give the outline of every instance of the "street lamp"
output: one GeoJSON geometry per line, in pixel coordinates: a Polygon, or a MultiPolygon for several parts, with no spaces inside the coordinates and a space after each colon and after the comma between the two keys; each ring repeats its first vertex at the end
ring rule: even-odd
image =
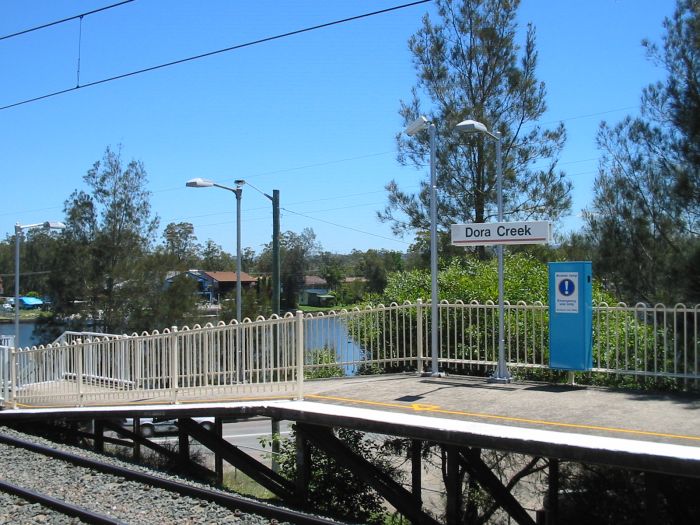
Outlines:
{"type": "MultiPolygon", "coordinates": [[[[510,383],[511,377],[505,364],[504,337],[504,279],[503,256],[503,244],[496,245],[498,264],[498,296],[499,309],[498,364],[495,374],[489,379],[493,382],[510,383]]],[[[478,133],[486,135],[495,141],[496,147],[496,170],[497,192],[498,223],[503,221],[502,172],[502,137],[499,131],[491,133],[483,123],[472,120],[465,120],[456,125],[456,129],[460,132],[467,134],[473,134],[478,133]]]]}
{"type": "Polygon", "coordinates": [[[280,297],[281,293],[280,278],[280,218],[279,195],[279,190],[274,189],[272,196],[264,192],[252,184],[241,179],[234,182],[240,185],[247,184],[255,190],[262,194],[272,202],[273,214],[272,251],[272,282],[273,286],[272,301],[272,313],[280,315],[280,297]]]}
{"type": "Polygon", "coordinates": [[[42,223],[23,225],[15,223],[15,273],[14,302],[15,316],[14,321],[15,327],[15,336],[14,347],[19,349],[19,296],[20,274],[20,245],[22,234],[24,230],[43,229],[48,230],[53,229],[62,230],[66,226],[61,222],[46,221],[42,223]]]}
{"type": "Polygon", "coordinates": [[[436,147],[435,142],[436,127],[434,123],[429,121],[425,116],[421,116],[409,124],[405,130],[407,135],[414,136],[427,128],[429,133],[430,145],[430,225],[431,293],[431,372],[423,375],[440,376],[438,369],[438,333],[439,327],[438,314],[437,249],[437,218],[436,195],[435,152],[436,147]]]}
{"type": "MultiPolygon", "coordinates": [[[[234,188],[218,184],[208,179],[200,178],[193,178],[186,182],[186,187],[202,188],[211,187],[215,187],[230,191],[236,195],[237,207],[237,216],[236,220],[237,230],[237,245],[236,268],[236,319],[240,322],[242,317],[241,310],[241,306],[242,302],[241,297],[241,206],[242,188],[238,185],[234,188]]],[[[234,181],[238,184],[239,181],[234,181]]]]}

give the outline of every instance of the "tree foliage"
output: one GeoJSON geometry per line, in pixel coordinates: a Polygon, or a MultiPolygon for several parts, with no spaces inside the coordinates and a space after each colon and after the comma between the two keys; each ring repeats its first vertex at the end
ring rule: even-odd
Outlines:
{"type": "Polygon", "coordinates": [[[192,223],[186,222],[179,223],[169,223],[165,228],[163,233],[164,247],[167,253],[175,259],[173,269],[186,269],[193,268],[197,260],[199,247],[192,223]]]}
{"type": "Polygon", "coordinates": [[[199,260],[199,266],[203,269],[209,271],[234,271],[236,267],[235,258],[223,250],[221,246],[209,239],[201,249],[199,260]]]}
{"type": "Polygon", "coordinates": [[[696,523],[700,520],[700,504],[697,497],[700,481],[696,479],[625,470],[604,466],[569,463],[562,465],[561,482],[562,486],[559,513],[560,522],[575,525],[581,525],[593,523],[613,523],[617,525],[630,525],[647,522],[654,516],[655,522],[673,525],[696,523]],[[649,486],[652,482],[658,490],[650,493],[649,486]],[[648,506],[652,501],[655,508],[655,516],[648,506]]]}
{"type": "MultiPolygon", "coordinates": [[[[290,231],[285,232],[281,235],[280,244],[280,278],[282,290],[281,302],[282,308],[292,309],[297,306],[300,293],[304,284],[304,278],[310,266],[311,258],[320,251],[320,246],[316,240],[316,236],[312,229],[306,227],[300,234],[290,231]]],[[[264,272],[271,273],[272,265],[272,246],[269,242],[264,248],[258,259],[258,270],[264,272]]]]}
{"type": "MultiPolygon", "coordinates": [[[[51,341],[65,329],[126,333],[158,329],[188,321],[197,315],[195,283],[182,279],[175,279],[169,288],[165,283],[169,271],[187,266],[196,257],[196,244],[192,226],[186,223],[168,225],[164,231],[165,245],[157,248],[153,247],[158,220],[151,212],[146,170],[136,159],[126,163],[122,160],[120,147],[115,151],[108,147],[100,161],[95,162],[82,179],[86,189],[74,191],[66,201],[64,209],[66,229],[49,244],[42,238],[43,258],[52,270],[42,291],[51,300],[54,316],[43,321],[36,327],[43,342],[51,341]]],[[[38,262],[37,253],[28,253],[29,258],[38,262]]]]}
{"type": "Polygon", "coordinates": [[[359,274],[367,280],[367,292],[379,294],[383,292],[386,286],[388,276],[390,273],[399,271],[403,269],[403,262],[401,254],[395,251],[370,249],[363,254],[358,266],[359,274]]]}
{"type": "MultiPolygon", "coordinates": [[[[534,27],[528,26],[522,48],[516,42],[518,0],[437,0],[438,20],[434,21],[426,14],[422,27],[409,41],[418,80],[409,101],[401,103],[400,113],[405,125],[424,114],[435,124],[437,132],[436,164],[438,195],[437,204],[439,227],[447,231],[452,223],[486,222],[496,217],[495,147],[482,138],[461,136],[454,128],[461,120],[469,118],[482,122],[491,130],[501,133],[503,147],[504,203],[506,216],[512,219],[558,218],[570,208],[570,184],[557,169],[557,159],[566,139],[564,125],[547,130],[537,123],[546,110],[544,84],[536,79],[537,56],[534,27]]],[[[429,229],[429,180],[424,180],[417,195],[403,191],[395,181],[388,183],[389,203],[378,217],[391,223],[395,233],[429,229]]],[[[430,150],[427,132],[413,137],[397,134],[398,159],[401,164],[422,167],[428,164],[430,150]]]]}
{"type": "Polygon", "coordinates": [[[697,275],[697,265],[700,261],[700,194],[698,190],[698,172],[700,165],[698,133],[700,89],[700,39],[697,32],[700,21],[700,0],[679,0],[673,17],[664,21],[665,33],[663,49],[644,41],[649,56],[666,68],[667,80],[650,85],[643,91],[640,118],[627,117],[614,127],[602,122],[597,139],[602,156],[594,188],[595,198],[586,218],[586,230],[592,246],[595,267],[620,297],[631,301],[668,302],[700,300],[700,286],[697,275]]]}
{"type": "MultiPolygon", "coordinates": [[[[384,525],[387,514],[382,504],[382,498],[369,486],[320,450],[312,445],[310,449],[310,482],[308,488],[308,503],[319,513],[358,523],[384,525]]],[[[385,472],[397,474],[387,460],[388,452],[382,448],[382,444],[361,432],[351,429],[339,428],[334,430],[335,435],[349,448],[385,472]]],[[[290,438],[283,440],[280,455],[280,473],[289,480],[296,479],[296,464],[295,431],[290,438]]]]}
{"type": "Polygon", "coordinates": [[[61,288],[71,288],[82,291],[90,309],[90,316],[98,327],[109,333],[124,331],[129,313],[126,298],[140,292],[136,278],[139,274],[139,267],[152,242],[159,220],[151,215],[150,194],[147,189],[147,175],[142,163],[133,160],[126,164],[122,161],[120,148],[115,151],[108,147],[102,159],[96,162],[83,178],[87,190],[75,190],[65,203],[66,229],[63,240],[71,247],[65,271],[55,277],[60,281],[70,275],[82,281],[78,283],[74,282],[54,283],[54,290],[61,288]]]}

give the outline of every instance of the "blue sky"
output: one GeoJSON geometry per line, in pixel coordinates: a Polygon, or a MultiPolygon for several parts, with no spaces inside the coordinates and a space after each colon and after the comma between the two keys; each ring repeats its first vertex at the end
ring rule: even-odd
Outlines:
{"type": "MultiPolygon", "coordinates": [[[[0,235],[10,234],[16,221],[24,224],[61,219],[64,200],[82,184],[82,177],[108,146],[122,144],[124,160],[141,159],[148,173],[153,207],[163,226],[170,222],[192,222],[200,243],[210,238],[229,251],[235,251],[235,197],[219,189],[186,189],[185,180],[202,176],[229,186],[242,177],[269,194],[273,188],[281,190],[282,231],[312,227],[325,250],[341,253],[372,248],[406,250],[413,238],[396,239],[375,217],[386,201],[385,184],[393,178],[405,189],[416,188],[425,172],[397,165],[394,137],[401,128],[398,100],[408,98],[416,76],[406,44],[426,12],[435,14],[434,4],[429,3],[234,51],[0,111],[0,235]]],[[[539,79],[546,82],[548,110],[543,122],[565,122],[569,140],[559,162],[574,184],[572,215],[556,226],[561,232],[580,228],[579,212],[590,202],[598,155],[594,135],[601,120],[616,121],[637,110],[641,89],[664,74],[645,58],[640,39],[660,40],[663,18],[671,14],[676,3],[670,0],[522,0],[519,19],[522,29],[530,21],[536,26],[539,55],[539,79]]],[[[397,0],[201,1],[138,0],[82,19],[80,84],[282,33],[401,4],[397,0]]],[[[0,106],[76,86],[80,24],[77,20],[0,42],[0,106]]],[[[115,3],[110,1],[0,0],[0,36],[115,3]]],[[[259,250],[271,237],[270,201],[250,188],[244,188],[242,204],[242,245],[259,250]]]]}

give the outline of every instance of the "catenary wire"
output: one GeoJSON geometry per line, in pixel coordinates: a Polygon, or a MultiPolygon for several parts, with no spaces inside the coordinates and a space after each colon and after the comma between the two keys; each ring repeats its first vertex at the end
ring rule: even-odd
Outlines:
{"type": "Polygon", "coordinates": [[[157,70],[201,59],[220,54],[245,48],[260,44],[341,24],[414,6],[430,2],[434,0],[418,0],[413,2],[337,20],[300,29],[231,46],[217,50],[169,62],[86,83],[82,85],[57,91],[6,105],[0,107],[0,111],[50,98],[89,87],[95,86],[157,70]]]}
{"type": "Polygon", "coordinates": [[[336,223],[322,219],[317,218],[297,212],[285,208],[281,208],[283,211],[306,218],[341,228],[376,237],[408,245],[412,244],[402,240],[381,235],[336,223]]]}
{"type": "Polygon", "coordinates": [[[6,35],[0,37],[0,41],[8,39],[43,29],[87,16],[93,14],[115,8],[134,1],[135,0],[123,0],[125,1],[89,11],[76,15],[37,26],[6,35]]]}

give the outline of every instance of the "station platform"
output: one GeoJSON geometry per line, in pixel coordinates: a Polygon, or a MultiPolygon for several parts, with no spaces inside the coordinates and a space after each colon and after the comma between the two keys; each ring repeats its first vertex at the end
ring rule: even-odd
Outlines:
{"type": "Polygon", "coordinates": [[[205,415],[226,418],[259,415],[316,425],[344,427],[414,439],[428,440],[464,446],[488,448],[575,461],[597,463],[660,473],[700,477],[700,396],[666,394],[525,382],[502,384],[487,383],[485,379],[459,376],[421,377],[415,374],[399,374],[305,381],[303,400],[258,397],[246,399],[205,399],[169,404],[152,399],[120,406],[25,408],[0,410],[0,424],[20,420],[57,419],[90,419],[128,417],[192,417],[205,415]]]}

